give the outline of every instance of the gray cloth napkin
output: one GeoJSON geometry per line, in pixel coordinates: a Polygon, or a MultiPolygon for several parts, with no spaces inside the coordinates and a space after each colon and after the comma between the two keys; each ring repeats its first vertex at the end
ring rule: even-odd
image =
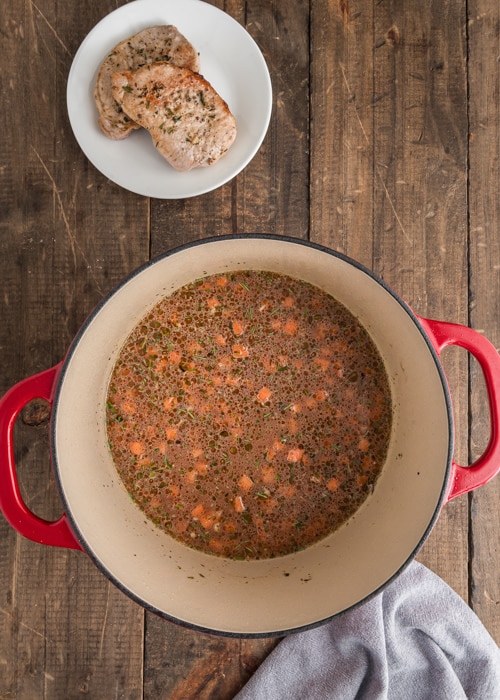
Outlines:
{"type": "Polygon", "coordinates": [[[500,650],[475,614],[445,582],[421,564],[414,562],[380,594],[358,608],[338,616],[323,626],[285,637],[236,696],[235,700],[366,700],[500,700],[500,650]]]}

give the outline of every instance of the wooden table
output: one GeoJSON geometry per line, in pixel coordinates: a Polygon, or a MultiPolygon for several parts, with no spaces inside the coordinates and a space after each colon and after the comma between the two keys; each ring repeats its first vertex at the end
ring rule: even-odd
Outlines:
{"type": "MultiPolygon", "coordinates": [[[[90,28],[122,2],[111,0],[69,2],[13,0],[4,4],[1,21],[0,83],[2,120],[0,209],[0,393],[27,376],[56,364],[93,306],[127,274],[144,261],[182,242],[236,231],[286,234],[324,244],[351,256],[375,271],[421,315],[470,325],[500,345],[500,171],[500,6],[497,0],[289,0],[210,0],[245,26],[260,47],[269,66],[275,95],[270,129],[259,152],[245,170],[231,182],[206,195],[184,200],[150,200],[115,186],[91,165],[75,142],[68,120],[64,93],[72,58],[90,28]]],[[[146,612],[110,584],[84,553],[38,545],[22,538],[0,516],[0,699],[73,698],[230,699],[279,640],[238,640],[192,632],[146,612]]],[[[418,558],[448,582],[476,612],[495,639],[500,642],[500,479],[447,504],[418,558]]],[[[61,512],[48,459],[48,409],[39,402],[26,408],[18,421],[15,440],[19,479],[28,505],[41,516],[51,519],[61,512]]],[[[452,347],[443,358],[454,400],[457,461],[467,463],[482,453],[490,431],[480,370],[465,352],[452,347]]]]}

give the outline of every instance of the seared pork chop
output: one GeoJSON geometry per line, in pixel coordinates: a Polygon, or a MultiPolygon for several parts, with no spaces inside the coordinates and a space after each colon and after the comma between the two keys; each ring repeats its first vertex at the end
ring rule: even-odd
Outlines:
{"type": "Polygon", "coordinates": [[[199,74],[168,62],[157,62],[140,67],[134,71],[117,72],[111,76],[113,97],[126,115],[136,123],[148,130],[158,151],[177,170],[184,171],[213,164],[226,153],[236,137],[236,122],[226,103],[209,83],[199,74]]]}
{"type": "Polygon", "coordinates": [[[195,49],[183,35],[172,25],[162,25],[147,28],[119,43],[108,55],[103,62],[99,70],[94,92],[94,96],[99,114],[99,126],[105,135],[113,139],[122,139],[126,137],[135,129],[139,128],[121,109],[113,98],[111,87],[111,76],[115,71],[134,70],[143,65],[159,61],[163,61],[189,68],[195,72],[199,72],[199,57],[195,49]]]}

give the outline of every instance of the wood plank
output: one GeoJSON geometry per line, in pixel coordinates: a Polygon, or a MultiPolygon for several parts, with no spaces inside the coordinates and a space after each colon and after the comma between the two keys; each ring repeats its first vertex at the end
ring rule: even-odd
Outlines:
{"type": "MultiPolygon", "coordinates": [[[[465,4],[454,1],[440,3],[426,2],[413,12],[398,3],[381,6],[376,25],[376,51],[381,81],[376,90],[378,95],[393,94],[392,107],[383,98],[377,107],[381,126],[395,131],[381,151],[376,151],[376,163],[381,165],[379,196],[381,218],[375,221],[379,239],[380,274],[420,315],[467,324],[467,297],[466,235],[467,101],[464,34],[465,4]]],[[[467,497],[446,506],[418,558],[442,577],[467,601],[468,597],[468,524],[467,497]]],[[[453,396],[456,427],[455,458],[467,452],[467,363],[464,353],[450,351],[443,359],[453,396]]]]}
{"type": "MultiPolygon", "coordinates": [[[[271,71],[274,97],[272,125],[259,153],[235,181],[193,200],[149,201],[120,189],[95,170],[75,143],[66,114],[65,87],[72,58],[88,30],[120,4],[113,0],[87,0],[84,11],[79,3],[27,3],[15,0],[3,8],[0,38],[2,72],[0,202],[0,394],[22,378],[59,361],[88,312],[125,274],[150,257],[181,243],[223,233],[260,231],[309,238],[344,252],[376,271],[420,314],[475,326],[500,347],[498,309],[500,268],[498,166],[500,155],[499,77],[498,71],[500,11],[496,0],[426,0],[422,2],[347,0],[281,3],[277,0],[208,0],[243,23],[260,46],[271,71]]],[[[23,540],[0,516],[0,698],[64,700],[83,695],[100,698],[231,698],[279,640],[237,640],[193,632],[145,612],[112,585],[83,553],[45,547],[23,540]]],[[[500,643],[500,543],[498,539],[500,478],[488,485],[447,505],[418,558],[443,577],[473,608],[500,643]]],[[[16,456],[22,490],[29,505],[43,517],[56,517],[61,509],[48,460],[47,409],[40,403],[25,410],[16,427],[16,456]]],[[[479,369],[462,350],[450,349],[443,359],[453,395],[457,434],[456,457],[461,464],[479,455],[488,439],[488,418],[479,369]]]]}
{"type": "Polygon", "coordinates": [[[352,10],[347,2],[329,2],[321,0],[312,5],[311,24],[311,188],[310,197],[311,219],[311,239],[348,255],[369,267],[372,267],[374,187],[373,134],[373,73],[374,67],[373,44],[373,3],[362,3],[352,10]]]}
{"type": "MultiPolygon", "coordinates": [[[[311,238],[345,252],[374,270],[420,314],[467,324],[466,205],[467,102],[464,37],[465,7],[461,2],[425,3],[417,8],[404,3],[329,3],[325,1],[313,5],[312,99],[311,238]]],[[[435,570],[466,599],[468,594],[467,567],[467,499],[462,499],[445,507],[436,527],[420,555],[421,560],[435,570]]],[[[450,382],[458,387],[454,394],[459,439],[456,454],[463,454],[467,444],[467,358],[455,352],[446,364],[450,382]]]]}
{"type": "MultiPolygon", "coordinates": [[[[42,6],[12,2],[3,14],[2,55],[10,58],[2,61],[5,91],[1,106],[4,128],[1,200],[2,216],[0,278],[2,286],[0,343],[5,370],[1,377],[2,391],[20,379],[60,361],[75,332],[97,301],[129,270],[148,256],[147,203],[107,182],[88,162],[72,137],[66,113],[65,86],[72,57],[86,33],[112,6],[87,2],[83,18],[80,6],[47,2],[42,6]]],[[[1,596],[0,658],[9,672],[0,674],[0,696],[31,700],[35,697],[66,698],[86,693],[97,697],[142,696],[143,611],[111,585],[84,554],[36,545],[16,535],[2,520],[0,588],[1,596]]],[[[15,436],[19,475],[28,505],[45,517],[54,518],[61,509],[49,468],[46,428],[20,422],[15,436]]]]}
{"type": "MultiPolygon", "coordinates": [[[[308,5],[301,3],[257,2],[250,5],[237,0],[228,3],[213,3],[227,11],[245,26],[260,47],[269,67],[274,91],[272,120],[264,144],[251,162],[236,179],[215,191],[199,197],[181,202],[155,200],[151,202],[152,238],[152,256],[176,245],[208,236],[237,232],[266,232],[303,237],[307,236],[309,219],[308,200],[309,159],[307,139],[308,129],[308,5]]],[[[278,640],[239,640],[202,634],[179,627],[148,613],[145,642],[145,698],[231,698],[278,640]]]]}
{"type": "MultiPolygon", "coordinates": [[[[500,119],[498,62],[500,54],[500,8],[497,0],[477,0],[469,4],[469,24],[470,156],[469,216],[470,228],[470,315],[471,325],[491,340],[500,349],[500,321],[498,312],[500,296],[500,245],[498,233],[500,229],[500,197],[498,171],[500,156],[500,119]]],[[[471,540],[471,605],[500,645],[500,479],[498,475],[490,484],[475,491],[471,498],[472,535],[471,540]]],[[[477,459],[487,444],[490,426],[481,373],[476,362],[472,364],[471,442],[470,459],[477,459]]]]}
{"type": "Polygon", "coordinates": [[[259,232],[287,235],[304,238],[308,233],[309,212],[308,203],[309,162],[308,145],[308,5],[300,4],[289,7],[277,2],[256,2],[248,6],[240,0],[233,0],[229,7],[220,1],[211,3],[225,10],[243,24],[260,48],[268,65],[273,86],[273,112],[269,129],[263,144],[254,158],[236,179],[215,191],[196,198],[180,201],[151,200],[152,254],[155,255],[176,245],[208,236],[232,233],[259,232]]]}

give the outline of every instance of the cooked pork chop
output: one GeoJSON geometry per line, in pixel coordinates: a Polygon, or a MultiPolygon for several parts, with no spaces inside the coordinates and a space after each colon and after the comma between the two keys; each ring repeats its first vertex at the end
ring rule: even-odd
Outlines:
{"type": "Polygon", "coordinates": [[[121,106],[125,114],[149,132],[157,149],[174,168],[180,171],[186,171],[192,168],[211,165],[226,153],[236,137],[236,122],[226,103],[209,83],[200,75],[186,68],[182,68],[167,62],[157,62],[142,67],[136,70],[114,73],[112,77],[112,90],[114,98],[121,106]]]}
{"type": "Polygon", "coordinates": [[[105,135],[113,139],[122,139],[128,136],[132,130],[140,128],[123,113],[120,107],[113,98],[111,88],[111,76],[115,71],[134,70],[143,65],[159,61],[171,62],[179,66],[187,67],[195,72],[199,72],[199,57],[195,49],[183,35],[172,25],[162,25],[145,29],[118,44],[108,55],[103,62],[99,70],[94,92],[95,100],[99,114],[99,126],[105,135]]]}

